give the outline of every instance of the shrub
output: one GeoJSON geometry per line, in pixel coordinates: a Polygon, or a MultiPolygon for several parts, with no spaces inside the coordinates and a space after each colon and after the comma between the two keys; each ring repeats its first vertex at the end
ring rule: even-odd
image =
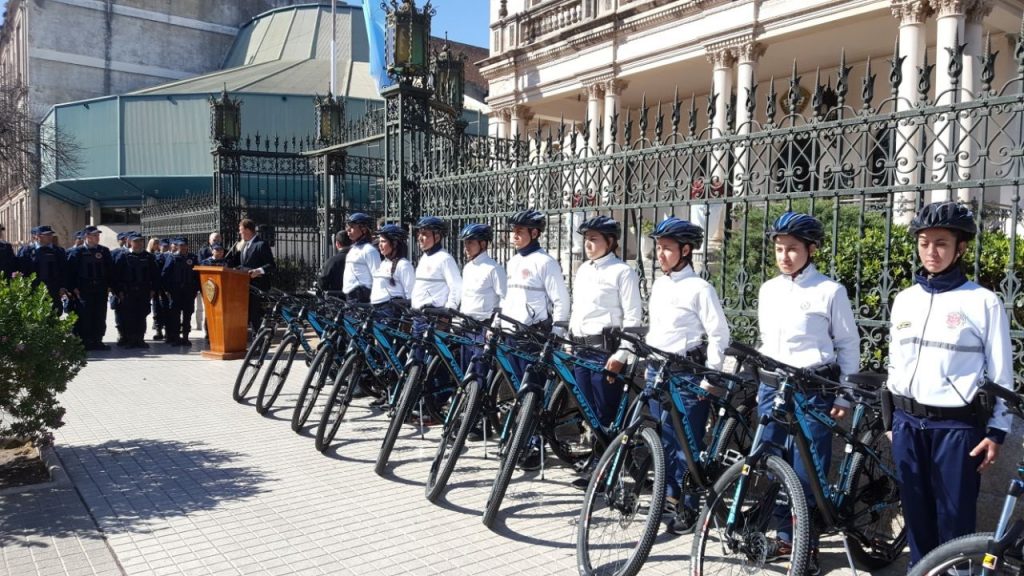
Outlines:
{"type": "Polygon", "coordinates": [[[74,315],[61,320],[54,312],[51,299],[43,285],[33,287],[29,278],[17,278],[10,280],[0,279],[0,437],[10,436],[29,439],[44,443],[52,441],[52,430],[60,427],[65,410],[58,403],[57,395],[65,390],[67,384],[85,364],[85,352],[80,340],[72,334],[74,315]]]}

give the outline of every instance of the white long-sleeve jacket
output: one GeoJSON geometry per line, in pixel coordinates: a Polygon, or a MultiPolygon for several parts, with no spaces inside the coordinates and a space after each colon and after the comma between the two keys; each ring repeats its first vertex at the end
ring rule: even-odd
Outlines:
{"type": "Polygon", "coordinates": [[[844,287],[816,270],[813,265],[809,265],[797,276],[780,275],[765,282],[759,290],[758,307],[758,320],[762,353],[778,361],[801,368],[813,368],[837,362],[842,376],[859,371],[860,360],[859,337],[851,305],[844,287]]]}
{"type": "Polygon", "coordinates": [[[348,294],[353,290],[360,287],[371,287],[373,274],[381,262],[380,254],[377,248],[369,242],[358,242],[350,247],[349,251],[346,255],[346,261],[343,276],[343,293],[348,294]]]}
{"type": "Polygon", "coordinates": [[[715,289],[708,282],[697,276],[691,267],[687,266],[681,270],[659,278],[654,282],[649,300],[650,326],[646,341],[651,346],[673,353],[684,353],[698,346],[706,333],[708,339],[707,356],[707,367],[718,370],[723,366],[724,352],[730,341],[729,328],[715,289]]]}
{"type": "MultiPolygon", "coordinates": [[[[896,296],[892,309],[890,336],[888,386],[893,393],[912,398],[922,404],[939,407],[954,407],[963,406],[972,402],[984,375],[1006,389],[1013,386],[1013,361],[1007,314],[998,297],[990,291],[970,281],[947,292],[930,293],[917,284],[902,291],[896,296]]],[[[988,427],[1009,431],[1012,421],[1000,398],[988,427]]]]}
{"type": "Polygon", "coordinates": [[[410,261],[402,257],[394,267],[394,272],[392,276],[392,262],[386,259],[382,261],[373,274],[370,299],[370,303],[375,304],[383,303],[395,298],[404,298],[410,300],[415,283],[415,271],[410,261]]]}
{"type": "Polygon", "coordinates": [[[432,253],[422,255],[416,267],[415,276],[416,280],[412,291],[411,304],[413,308],[421,308],[425,306],[442,307],[457,309],[460,301],[462,288],[462,278],[454,258],[446,250],[437,250],[432,253]]]}
{"type": "Polygon", "coordinates": [[[490,318],[493,311],[499,304],[506,292],[506,271],[485,251],[477,255],[474,259],[467,262],[463,270],[462,294],[460,308],[462,313],[478,320],[486,320],[490,318]]]}
{"type": "Polygon", "coordinates": [[[507,292],[501,306],[503,314],[520,322],[531,325],[541,322],[551,317],[553,321],[563,322],[569,319],[569,295],[561,269],[557,261],[541,248],[536,248],[525,255],[518,253],[509,260],[507,267],[507,292]]]}
{"type": "MultiPolygon", "coordinates": [[[[573,302],[569,326],[572,336],[599,336],[606,327],[638,327],[642,325],[643,310],[637,273],[612,252],[600,258],[585,262],[578,268],[573,286],[573,302]]],[[[614,359],[624,363],[630,359],[629,349],[621,349],[613,354],[614,359]]]]}

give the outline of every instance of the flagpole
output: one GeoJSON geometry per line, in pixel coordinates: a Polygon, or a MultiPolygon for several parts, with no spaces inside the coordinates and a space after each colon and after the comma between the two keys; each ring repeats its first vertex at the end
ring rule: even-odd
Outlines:
{"type": "Polygon", "coordinates": [[[332,94],[337,95],[336,78],[336,4],[336,0],[332,0],[331,4],[332,28],[330,47],[331,56],[330,59],[330,90],[332,94]]]}

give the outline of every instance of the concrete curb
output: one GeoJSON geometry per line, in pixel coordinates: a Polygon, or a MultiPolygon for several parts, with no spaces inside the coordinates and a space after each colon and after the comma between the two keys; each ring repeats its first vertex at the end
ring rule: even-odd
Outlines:
{"type": "Polygon", "coordinates": [[[47,446],[39,449],[40,456],[47,468],[51,481],[12,487],[0,490],[0,497],[16,494],[28,491],[55,488],[70,487],[72,484],[64,469],[56,452],[52,446],[47,446]]]}

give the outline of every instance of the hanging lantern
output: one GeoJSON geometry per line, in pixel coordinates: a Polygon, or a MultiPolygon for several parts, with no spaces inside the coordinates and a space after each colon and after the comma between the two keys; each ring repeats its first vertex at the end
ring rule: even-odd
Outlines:
{"type": "Polygon", "coordinates": [[[465,92],[465,54],[455,55],[446,41],[440,52],[435,54],[432,64],[432,81],[436,100],[454,110],[457,114],[461,114],[463,107],[463,100],[465,92]]]}
{"type": "Polygon", "coordinates": [[[219,98],[210,98],[211,116],[211,135],[213,139],[220,147],[232,149],[240,139],[241,129],[241,121],[240,112],[241,100],[229,98],[225,85],[219,98]]]}
{"type": "Polygon", "coordinates": [[[400,3],[396,0],[390,0],[391,7],[388,11],[386,37],[386,67],[388,74],[401,80],[410,80],[416,77],[425,77],[428,72],[428,60],[431,17],[435,11],[428,0],[421,11],[416,8],[414,0],[404,0],[400,3]]]}
{"type": "Polygon", "coordinates": [[[316,96],[314,100],[316,117],[317,139],[319,145],[331,145],[341,141],[342,135],[342,126],[344,114],[344,104],[329,91],[326,97],[316,96]]]}

